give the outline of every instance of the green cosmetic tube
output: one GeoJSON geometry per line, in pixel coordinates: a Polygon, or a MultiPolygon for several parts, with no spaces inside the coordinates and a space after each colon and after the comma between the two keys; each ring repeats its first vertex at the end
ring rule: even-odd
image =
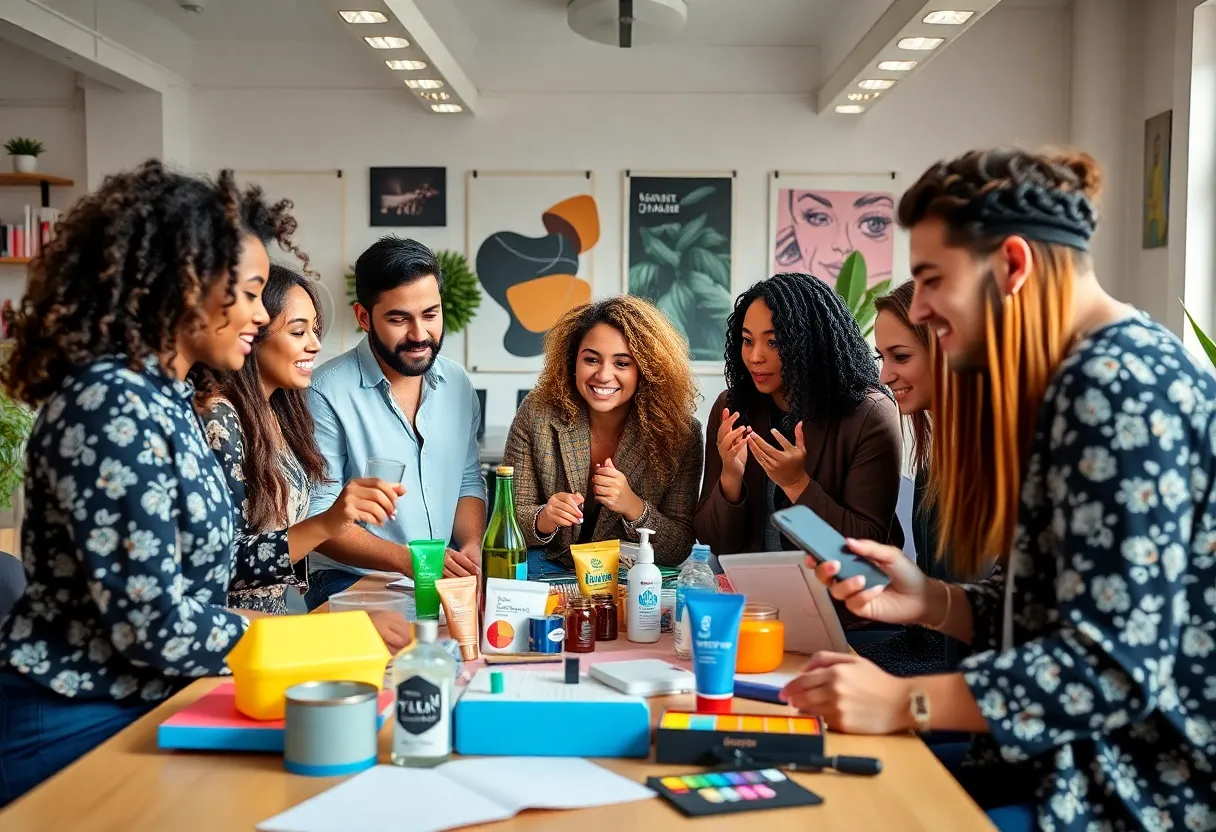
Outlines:
{"type": "Polygon", "coordinates": [[[411,553],[414,576],[416,611],[418,619],[438,619],[440,605],[440,601],[435,582],[443,577],[443,571],[447,542],[443,540],[414,540],[407,543],[411,553]]]}

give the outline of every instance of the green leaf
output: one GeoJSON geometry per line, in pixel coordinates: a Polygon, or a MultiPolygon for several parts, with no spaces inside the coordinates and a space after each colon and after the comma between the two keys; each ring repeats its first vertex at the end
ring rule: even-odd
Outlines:
{"type": "Polygon", "coordinates": [[[720,286],[729,293],[731,286],[731,277],[729,263],[729,259],[700,247],[694,247],[683,254],[683,258],[689,268],[707,274],[720,286]]]}
{"type": "Polygon", "coordinates": [[[1216,369],[1216,344],[1199,326],[1183,302],[1184,312],[1192,327],[1202,347],[1214,369],[1216,369]]]}
{"type": "Polygon", "coordinates": [[[866,292],[863,304],[872,302],[878,298],[884,295],[889,291],[891,284],[891,279],[889,278],[880,282],[869,288],[866,292]]]}
{"type": "Polygon", "coordinates": [[[643,261],[630,267],[628,282],[628,293],[639,297],[654,300],[656,284],[660,269],[658,265],[650,261],[643,261]]]}
{"type": "Polygon", "coordinates": [[[863,337],[868,337],[873,331],[877,313],[876,308],[872,302],[866,305],[855,315],[855,319],[862,333],[863,337]]]}
{"type": "Polygon", "coordinates": [[[673,239],[679,236],[682,226],[680,222],[671,222],[649,227],[652,232],[660,237],[666,236],[673,239]]]}
{"type": "Polygon", "coordinates": [[[643,246],[648,256],[661,265],[665,265],[678,269],[680,262],[680,255],[661,240],[647,228],[640,229],[643,246]]]}
{"type": "Polygon", "coordinates": [[[704,326],[713,326],[717,329],[724,329],[726,319],[734,308],[730,292],[722,287],[710,275],[697,271],[690,271],[687,283],[695,298],[696,309],[700,317],[708,317],[710,321],[701,321],[704,326]]]}
{"type": "Polygon", "coordinates": [[[708,249],[712,249],[729,242],[729,238],[718,231],[711,226],[707,226],[702,232],[697,244],[708,249]]]}
{"type": "Polygon", "coordinates": [[[708,214],[702,214],[685,225],[676,242],[675,247],[677,251],[683,253],[699,236],[706,223],[708,218],[708,214]]]}
{"type": "Polygon", "coordinates": [[[866,267],[864,259],[860,252],[854,251],[847,256],[838,275],[835,287],[837,292],[844,300],[846,305],[855,316],[860,310],[867,278],[866,267]]]}
{"type": "Polygon", "coordinates": [[[438,251],[435,256],[444,276],[444,289],[442,295],[442,308],[445,327],[448,332],[459,332],[464,330],[475,316],[481,302],[482,297],[477,278],[465,256],[459,252],[449,251],[438,251]]]}
{"type": "Polygon", "coordinates": [[[672,324],[688,339],[690,323],[693,323],[696,304],[696,297],[687,283],[681,282],[675,282],[671,288],[656,304],[660,311],[664,313],[672,324]]]}
{"type": "Polygon", "coordinates": [[[707,185],[693,190],[680,200],[679,205],[682,207],[688,207],[701,201],[717,191],[717,186],[709,186],[707,185]]]}

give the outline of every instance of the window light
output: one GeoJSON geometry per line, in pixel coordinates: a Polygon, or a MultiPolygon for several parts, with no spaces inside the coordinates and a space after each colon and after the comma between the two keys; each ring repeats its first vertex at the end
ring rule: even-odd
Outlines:
{"type": "Polygon", "coordinates": [[[410,42],[403,37],[387,36],[379,37],[366,37],[364,38],[368,45],[375,49],[392,49],[405,48],[409,46],[410,42]]]}
{"type": "Polygon", "coordinates": [[[339,11],[339,14],[346,23],[351,24],[379,24],[387,22],[387,18],[383,13],[376,11],[339,11]]]}

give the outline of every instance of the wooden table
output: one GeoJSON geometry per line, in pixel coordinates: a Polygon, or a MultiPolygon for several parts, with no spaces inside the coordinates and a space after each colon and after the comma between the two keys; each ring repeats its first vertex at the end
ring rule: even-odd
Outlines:
{"type": "MultiPolygon", "coordinates": [[[[198,681],[77,762],[0,813],[0,828],[7,832],[43,832],[61,830],[250,830],[258,823],[340,782],[342,778],[312,778],[287,774],[278,755],[162,752],[156,746],[158,724],[220,682],[216,678],[198,681]]],[[[870,778],[827,773],[791,775],[826,800],[822,806],[699,820],[694,827],[699,832],[761,826],[768,832],[821,832],[869,830],[992,830],[991,824],[920,740],[914,736],[870,737],[830,734],[827,753],[877,757],[883,761],[883,774],[870,778]]],[[[596,830],[653,830],[690,823],[658,798],[629,804],[570,812],[528,811],[491,828],[505,832],[540,830],[592,832],[596,830]]],[[[690,772],[691,766],[659,766],[648,761],[611,759],[596,762],[641,783],[648,776],[690,772]]],[[[657,718],[663,707],[694,707],[692,695],[653,699],[652,714],[657,718]]],[[[782,713],[788,709],[764,703],[736,700],[736,711],[782,713]]],[[[392,721],[387,722],[380,736],[380,762],[389,761],[392,721]]],[[[406,829],[407,806],[398,820],[385,819],[385,830],[406,829]]],[[[806,658],[790,655],[782,670],[798,670],[806,658]]]]}

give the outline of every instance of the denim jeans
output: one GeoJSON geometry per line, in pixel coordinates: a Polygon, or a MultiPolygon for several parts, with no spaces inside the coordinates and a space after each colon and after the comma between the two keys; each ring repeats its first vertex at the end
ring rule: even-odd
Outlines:
{"type": "Polygon", "coordinates": [[[122,703],[111,700],[78,700],[62,696],[10,669],[0,669],[0,809],[104,742],[151,710],[157,704],[140,701],[122,703]]]}
{"type": "Polygon", "coordinates": [[[1035,806],[1027,801],[1033,798],[1034,784],[1026,775],[1024,770],[1009,769],[1007,776],[996,767],[972,770],[963,767],[962,762],[970,743],[957,741],[960,736],[940,732],[924,738],[930,749],[976,802],[987,814],[991,822],[1002,832],[1030,832],[1036,828],[1035,806]]]}
{"type": "Polygon", "coordinates": [[[308,589],[304,596],[305,604],[310,612],[327,601],[335,594],[345,591],[354,585],[362,576],[357,574],[335,569],[321,569],[310,572],[308,589]]]}

